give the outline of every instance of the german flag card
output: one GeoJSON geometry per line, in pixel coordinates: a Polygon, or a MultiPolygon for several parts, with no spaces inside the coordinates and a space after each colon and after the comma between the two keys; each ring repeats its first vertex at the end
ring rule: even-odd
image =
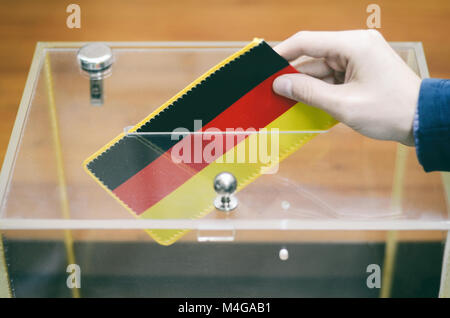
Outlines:
{"type": "MultiPolygon", "coordinates": [[[[85,170],[110,194],[114,197],[130,212],[138,218],[153,219],[194,219],[202,217],[214,210],[213,202],[216,195],[213,188],[214,176],[224,171],[232,173],[238,180],[238,191],[293,152],[316,135],[315,131],[327,130],[337,122],[332,117],[316,108],[281,97],[273,92],[272,85],[275,78],[283,74],[298,72],[285,59],[280,56],[263,40],[255,39],[242,49],[212,68],[169,100],[127,132],[122,133],[83,162],[85,170]],[[260,155],[262,147],[270,154],[263,161],[255,157],[255,151],[260,155]],[[310,133],[282,133],[306,131],[310,133]]],[[[147,231],[159,244],[171,245],[187,231],[182,229],[147,231]]]]}

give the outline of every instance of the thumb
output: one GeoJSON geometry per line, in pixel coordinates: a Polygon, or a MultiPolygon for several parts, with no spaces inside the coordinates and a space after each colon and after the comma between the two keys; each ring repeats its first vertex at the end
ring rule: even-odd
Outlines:
{"type": "Polygon", "coordinates": [[[336,114],[340,96],[338,86],[304,74],[286,74],[276,78],[273,84],[273,89],[276,93],[285,97],[311,105],[330,113],[331,115],[336,114]]]}

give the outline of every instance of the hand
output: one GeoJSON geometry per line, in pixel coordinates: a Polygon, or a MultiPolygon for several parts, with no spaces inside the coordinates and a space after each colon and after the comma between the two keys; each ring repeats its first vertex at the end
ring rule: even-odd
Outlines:
{"type": "Polygon", "coordinates": [[[286,97],[317,107],[327,112],[338,120],[364,135],[372,138],[397,141],[407,145],[414,145],[412,126],[420,88],[421,80],[393,50],[377,30],[357,30],[353,31],[327,32],[299,32],[273,48],[303,74],[289,74],[280,76],[274,81],[273,88],[275,92],[286,97]]]}

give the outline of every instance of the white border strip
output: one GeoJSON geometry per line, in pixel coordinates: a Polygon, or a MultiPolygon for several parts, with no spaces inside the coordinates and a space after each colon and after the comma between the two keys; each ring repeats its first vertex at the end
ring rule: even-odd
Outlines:
{"type": "Polygon", "coordinates": [[[445,231],[450,230],[450,220],[444,220],[429,221],[415,220],[375,221],[376,220],[358,221],[326,220],[303,220],[281,219],[270,219],[260,220],[256,219],[238,220],[211,220],[203,219],[199,220],[179,219],[166,220],[134,219],[94,219],[78,220],[72,219],[68,220],[64,219],[11,219],[0,220],[0,230],[61,230],[65,229],[76,230],[101,230],[152,229],[190,229],[227,230],[231,229],[240,230],[344,230],[349,231],[372,230],[422,230],[445,231]]]}
{"type": "Polygon", "coordinates": [[[5,155],[0,175],[0,220],[3,216],[3,213],[6,202],[6,194],[8,193],[10,178],[13,172],[16,157],[22,136],[22,132],[25,127],[25,124],[33,97],[38,80],[37,80],[41,69],[42,55],[44,44],[40,42],[38,42],[34,53],[31,66],[28,75],[25,87],[17,113],[16,118],[5,155]]]}

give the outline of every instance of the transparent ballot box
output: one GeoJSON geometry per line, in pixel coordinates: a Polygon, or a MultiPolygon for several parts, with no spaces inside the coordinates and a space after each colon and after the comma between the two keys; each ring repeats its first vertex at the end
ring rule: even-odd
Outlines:
{"type": "MultiPolygon", "coordinates": [[[[442,173],[425,173],[416,158],[415,149],[392,142],[370,140],[339,123],[331,129],[191,132],[187,131],[139,132],[131,128],[206,71],[245,45],[239,42],[104,43],[112,49],[107,72],[99,73],[79,63],[79,49],[87,43],[38,43],[1,173],[0,186],[0,295],[18,297],[106,297],[110,296],[177,297],[408,297],[445,295],[447,266],[445,244],[450,225],[448,205],[450,178],[442,173]],[[86,160],[119,134],[122,143],[140,144],[140,151],[129,150],[115,157],[114,169],[90,172],[97,160],[89,165],[86,160]],[[158,163],[130,188],[106,185],[95,178],[119,178],[124,168],[151,156],[158,157],[158,163]],[[186,143],[182,151],[165,151],[174,140],[186,143]],[[236,152],[221,163],[216,160],[227,151],[226,140],[236,152]],[[290,147],[300,140],[309,140],[300,147],[290,147]],[[196,148],[203,157],[196,162],[196,148]]],[[[412,69],[422,77],[429,76],[421,43],[390,43],[412,69]]]]}

